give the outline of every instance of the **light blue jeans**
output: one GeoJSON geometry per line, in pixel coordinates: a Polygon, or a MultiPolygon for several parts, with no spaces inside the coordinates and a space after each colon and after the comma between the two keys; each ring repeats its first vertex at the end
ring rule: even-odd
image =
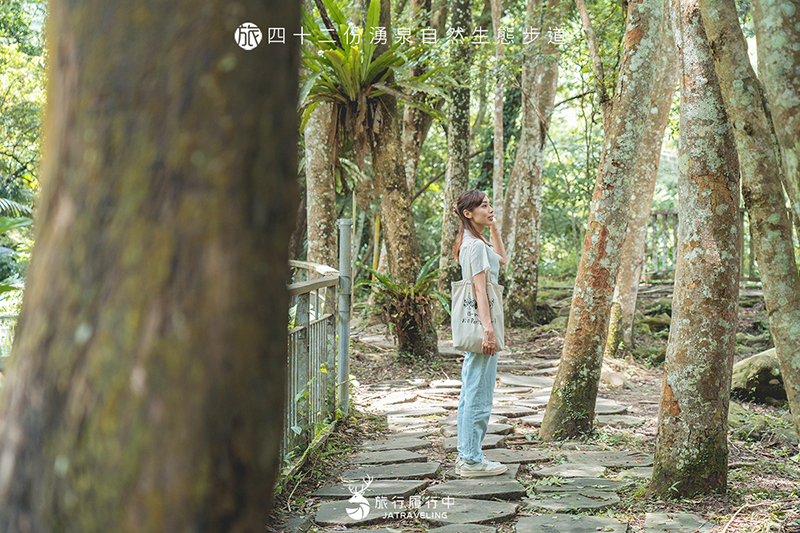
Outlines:
{"type": "Polygon", "coordinates": [[[482,443],[487,432],[489,419],[493,402],[493,391],[495,384],[497,364],[497,355],[490,356],[480,353],[467,352],[462,367],[462,381],[457,416],[458,431],[457,436],[457,448],[459,456],[467,463],[476,463],[483,461],[482,443]]]}

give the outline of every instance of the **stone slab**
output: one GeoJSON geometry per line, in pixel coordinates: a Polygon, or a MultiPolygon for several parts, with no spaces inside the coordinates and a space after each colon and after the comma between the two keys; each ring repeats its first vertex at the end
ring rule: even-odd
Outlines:
{"type": "Polygon", "coordinates": [[[714,524],[697,515],[689,513],[645,513],[644,533],[688,533],[709,531],[714,528],[714,524]]]}
{"type": "Polygon", "coordinates": [[[464,524],[482,524],[510,520],[516,516],[517,505],[501,502],[482,500],[449,498],[445,501],[439,501],[436,509],[420,516],[423,521],[433,525],[464,524]]]}
{"type": "MultiPolygon", "coordinates": [[[[440,425],[452,425],[457,424],[457,415],[451,415],[450,416],[442,417],[435,422],[440,425]]],[[[489,424],[497,424],[506,423],[509,417],[492,414],[490,414],[489,420],[489,424]]]]}
{"type": "Polygon", "coordinates": [[[354,455],[351,459],[353,463],[357,465],[376,464],[409,463],[416,462],[423,462],[427,461],[427,457],[407,450],[389,450],[387,451],[365,452],[354,455]]]}
{"type": "Polygon", "coordinates": [[[618,404],[602,403],[598,403],[595,407],[595,415],[607,415],[622,414],[627,412],[629,408],[628,406],[618,404]]]}
{"type": "Polygon", "coordinates": [[[392,435],[397,437],[420,438],[432,435],[436,433],[435,429],[429,426],[424,429],[413,430],[405,431],[400,431],[389,435],[392,435]]]}
{"type": "Polygon", "coordinates": [[[537,410],[545,408],[548,403],[549,399],[521,399],[515,404],[537,410]]]}
{"type": "Polygon", "coordinates": [[[447,400],[443,401],[440,401],[435,404],[437,406],[447,410],[453,410],[458,408],[458,400],[447,400]]]}
{"type": "Polygon", "coordinates": [[[405,388],[416,388],[425,386],[427,380],[421,379],[414,379],[410,380],[389,380],[373,384],[368,386],[367,389],[372,391],[393,390],[405,388]]]}
{"type": "Polygon", "coordinates": [[[503,416],[509,418],[513,418],[532,415],[536,413],[534,410],[528,407],[512,405],[502,406],[496,406],[498,405],[492,407],[491,413],[499,416],[503,416]]]}
{"type": "Polygon", "coordinates": [[[494,387],[494,394],[525,394],[530,393],[533,389],[530,387],[503,386],[502,386],[494,387]]]}
{"type": "MultiPolygon", "coordinates": [[[[501,447],[503,447],[505,443],[505,437],[501,435],[491,434],[487,434],[484,439],[482,445],[482,449],[485,450],[501,447]]],[[[457,436],[455,437],[449,437],[445,439],[443,444],[445,452],[455,451],[457,448],[457,436]]]]}
{"type": "Polygon", "coordinates": [[[624,533],[628,531],[628,525],[613,518],[559,513],[548,514],[530,517],[521,517],[515,527],[515,533],[595,533],[599,532],[624,533]]]}
{"type": "Polygon", "coordinates": [[[544,416],[544,411],[533,415],[521,417],[519,419],[522,423],[536,427],[540,427],[542,425],[544,416]]]}
{"type": "MultiPolygon", "coordinates": [[[[498,435],[506,435],[514,431],[514,426],[507,424],[489,424],[487,428],[487,433],[498,435]]],[[[457,435],[457,426],[455,425],[441,427],[441,432],[444,437],[453,437],[457,435]]]]}
{"type": "Polygon", "coordinates": [[[440,407],[427,407],[423,408],[412,408],[395,410],[384,413],[387,417],[418,417],[442,414],[446,413],[446,410],[440,407]]]}
{"type": "Polygon", "coordinates": [[[388,428],[393,431],[398,431],[418,429],[424,428],[428,426],[428,421],[419,418],[409,417],[393,417],[386,420],[387,421],[388,428]]]}
{"type": "Polygon", "coordinates": [[[495,390],[495,394],[493,396],[493,404],[497,404],[501,402],[515,402],[519,400],[519,397],[505,394],[497,394],[495,390]]]}
{"type": "Polygon", "coordinates": [[[386,439],[372,441],[368,441],[363,444],[363,448],[368,451],[398,450],[403,449],[411,451],[431,447],[431,442],[425,439],[402,436],[387,436],[386,439]]]}
{"type": "Polygon", "coordinates": [[[506,464],[510,463],[525,464],[550,460],[552,456],[549,452],[545,452],[533,450],[514,450],[499,448],[488,450],[483,454],[488,460],[500,462],[506,464]]]}
{"type": "Polygon", "coordinates": [[[428,530],[428,533],[496,533],[496,528],[490,526],[475,524],[451,524],[453,525],[443,526],[428,530]]]}
{"type": "Polygon", "coordinates": [[[600,415],[595,417],[595,425],[599,427],[606,426],[621,428],[627,428],[636,427],[642,425],[646,422],[645,418],[627,415],[600,415]]]}
{"type": "Polygon", "coordinates": [[[613,491],[607,491],[592,489],[586,489],[579,491],[566,491],[559,493],[546,493],[533,498],[528,498],[523,500],[528,506],[559,512],[575,512],[596,511],[604,509],[619,503],[621,501],[618,495],[613,491]]]}
{"type": "Polygon", "coordinates": [[[534,370],[533,375],[538,376],[547,377],[552,376],[558,372],[558,366],[551,367],[541,368],[534,370]]]}
{"type": "Polygon", "coordinates": [[[425,493],[437,498],[448,497],[481,499],[486,500],[495,499],[512,500],[519,499],[527,495],[526,488],[515,479],[498,479],[494,477],[489,477],[465,479],[458,479],[435,485],[427,489],[425,493]]]}
{"type": "Polygon", "coordinates": [[[614,480],[603,478],[569,478],[560,480],[556,483],[539,483],[535,484],[534,489],[537,494],[554,492],[557,493],[569,491],[577,491],[589,489],[606,490],[617,491],[634,484],[634,481],[614,480]]]}
{"type": "MultiPolygon", "coordinates": [[[[510,463],[506,465],[509,469],[504,473],[496,476],[492,476],[491,479],[496,480],[514,480],[517,478],[520,468],[520,464],[510,463]]],[[[464,479],[459,476],[455,474],[454,468],[452,468],[447,471],[445,475],[445,479],[464,479]]]]}
{"type": "Polygon", "coordinates": [[[638,467],[623,470],[618,472],[614,475],[615,478],[624,479],[643,479],[648,480],[652,478],[652,467],[638,467]]]}
{"type": "Polygon", "coordinates": [[[497,379],[503,384],[511,386],[520,386],[540,388],[543,387],[551,387],[555,381],[551,378],[539,376],[522,376],[506,373],[501,373],[497,375],[497,379]]]}
{"type": "Polygon", "coordinates": [[[433,478],[439,473],[441,464],[437,462],[420,462],[416,463],[404,463],[366,466],[344,472],[341,476],[344,481],[359,481],[368,476],[376,480],[387,479],[395,479],[400,480],[433,478]]]}
{"type": "Polygon", "coordinates": [[[600,465],[607,467],[623,467],[627,468],[636,467],[652,466],[653,462],[653,456],[637,452],[613,451],[580,451],[576,452],[569,452],[564,455],[567,462],[600,465]]]}
{"type": "Polygon", "coordinates": [[[320,525],[330,525],[334,526],[345,525],[367,525],[389,521],[381,511],[371,509],[369,503],[360,505],[352,503],[347,500],[336,500],[338,501],[324,503],[319,506],[315,515],[314,521],[320,525]]]}
{"type": "Polygon", "coordinates": [[[604,473],[606,469],[604,466],[583,464],[565,463],[553,466],[535,470],[531,473],[536,477],[559,476],[565,478],[598,477],[604,473]]]}
{"type": "MultiPolygon", "coordinates": [[[[405,498],[418,492],[428,486],[428,481],[412,480],[373,480],[363,492],[363,496],[368,499],[379,497],[394,498],[405,498]]],[[[364,484],[361,480],[350,483],[345,483],[334,485],[329,485],[321,487],[312,493],[313,496],[335,499],[348,499],[352,498],[354,494],[351,490],[360,489],[364,484]]]]}
{"type": "Polygon", "coordinates": [[[433,388],[459,388],[462,386],[462,382],[459,380],[453,380],[448,379],[444,380],[435,380],[430,382],[429,386],[433,388]]]}
{"type": "Polygon", "coordinates": [[[388,405],[392,405],[414,401],[417,396],[417,392],[407,391],[400,391],[396,392],[392,392],[376,401],[372,402],[370,408],[380,408],[388,405]]]}

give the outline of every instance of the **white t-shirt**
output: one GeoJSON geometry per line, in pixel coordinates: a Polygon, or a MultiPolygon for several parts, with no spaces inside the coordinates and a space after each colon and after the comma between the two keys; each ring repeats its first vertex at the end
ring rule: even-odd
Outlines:
{"type": "Polygon", "coordinates": [[[490,278],[491,282],[497,283],[498,279],[500,263],[500,255],[494,251],[494,249],[481,240],[476,239],[468,230],[464,230],[463,239],[459,251],[459,262],[462,268],[462,280],[465,276],[465,252],[469,252],[469,259],[473,276],[485,270],[489,270],[490,278]]]}

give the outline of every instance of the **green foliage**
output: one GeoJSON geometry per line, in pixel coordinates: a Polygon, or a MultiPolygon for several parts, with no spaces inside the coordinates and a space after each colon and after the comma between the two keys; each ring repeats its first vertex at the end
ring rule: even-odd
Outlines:
{"type": "Polygon", "coordinates": [[[435,289],[440,270],[434,266],[438,264],[438,256],[433,256],[422,266],[414,284],[410,285],[402,281],[395,281],[388,275],[380,273],[365,265],[358,265],[373,275],[374,280],[364,280],[358,284],[371,287],[375,291],[383,320],[391,327],[400,347],[400,361],[406,363],[412,363],[420,359],[430,359],[430,353],[424,353],[419,350],[427,343],[421,342],[427,335],[435,335],[435,330],[431,329],[432,315],[432,306],[434,299],[438,300],[444,308],[449,310],[448,297],[435,289]]]}
{"type": "Polygon", "coordinates": [[[330,17],[322,16],[327,32],[322,31],[308,11],[303,13],[303,26],[311,34],[306,38],[310,44],[303,47],[303,63],[309,73],[305,78],[300,94],[300,101],[304,110],[302,128],[313,110],[323,101],[333,104],[334,127],[338,142],[341,131],[354,142],[357,163],[361,165],[371,146],[375,125],[380,123],[381,113],[378,97],[388,94],[401,98],[435,116],[442,116],[422,100],[411,100],[404,90],[416,90],[444,97],[445,93],[427,81],[439,71],[432,69],[420,76],[411,76],[408,70],[423,54],[424,48],[414,46],[408,51],[401,50],[401,42],[394,44],[375,58],[376,45],[373,37],[378,32],[380,17],[380,0],[371,0],[363,29],[358,37],[334,0],[321,0],[330,17]]]}

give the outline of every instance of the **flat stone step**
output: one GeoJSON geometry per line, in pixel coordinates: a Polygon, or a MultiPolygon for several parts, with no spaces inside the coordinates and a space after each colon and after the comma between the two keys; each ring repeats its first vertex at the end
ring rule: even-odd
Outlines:
{"type": "Polygon", "coordinates": [[[497,394],[495,390],[495,394],[493,396],[493,404],[497,404],[503,402],[515,402],[519,400],[519,397],[505,394],[497,394]]]}
{"type": "Polygon", "coordinates": [[[428,389],[421,389],[416,391],[418,395],[439,396],[439,395],[443,396],[454,395],[456,396],[460,394],[460,388],[430,388],[428,389]]]}
{"type": "Polygon", "coordinates": [[[522,423],[536,427],[541,427],[545,413],[541,412],[539,413],[528,416],[520,417],[519,419],[522,423]]]}
{"type": "MultiPolygon", "coordinates": [[[[484,439],[482,445],[482,449],[485,450],[501,447],[505,444],[505,437],[501,435],[491,434],[487,434],[484,439]]],[[[457,436],[453,437],[449,437],[445,439],[443,445],[445,452],[455,451],[457,448],[457,436]]]]}
{"type": "Polygon", "coordinates": [[[497,379],[503,384],[513,386],[522,386],[538,388],[547,387],[551,387],[555,381],[552,378],[539,376],[522,376],[506,373],[501,373],[497,375],[497,379]]]}
{"type": "Polygon", "coordinates": [[[424,429],[422,429],[397,432],[389,435],[399,438],[401,437],[414,438],[420,438],[432,435],[438,432],[434,428],[428,426],[424,429]]]}
{"type": "Polygon", "coordinates": [[[626,428],[636,427],[642,425],[646,422],[645,418],[627,415],[600,415],[595,417],[595,423],[598,427],[609,426],[611,427],[626,428]]]}
{"type": "Polygon", "coordinates": [[[687,533],[709,531],[713,529],[714,524],[697,515],[689,513],[645,513],[644,533],[687,533]]]}
{"type": "MultiPolygon", "coordinates": [[[[487,427],[487,434],[506,435],[512,433],[514,429],[514,426],[507,424],[489,424],[487,427]]],[[[453,437],[457,435],[457,425],[452,425],[450,426],[443,426],[441,430],[442,435],[446,437],[453,437]]]]}
{"type": "Polygon", "coordinates": [[[644,479],[648,480],[652,478],[652,467],[635,467],[618,471],[614,476],[623,479],[644,479]]]}
{"type": "Polygon", "coordinates": [[[515,403],[521,406],[528,407],[532,409],[544,409],[547,405],[550,397],[542,399],[522,399],[515,403]]]}
{"type": "Polygon", "coordinates": [[[515,479],[498,479],[494,476],[490,477],[463,479],[458,479],[429,487],[426,493],[439,498],[450,496],[451,497],[481,499],[487,500],[492,499],[514,500],[519,499],[527,495],[526,488],[515,479]]]}
{"type": "Polygon", "coordinates": [[[461,380],[455,380],[447,379],[445,380],[435,380],[430,382],[429,386],[433,388],[461,388],[462,384],[461,380]]]}
{"type": "Polygon", "coordinates": [[[524,464],[547,461],[552,459],[552,453],[533,450],[515,450],[500,448],[484,451],[484,456],[489,460],[499,462],[506,464],[511,463],[524,464]]]}
{"type": "Polygon", "coordinates": [[[411,380],[389,380],[373,384],[368,386],[366,390],[377,391],[393,390],[405,388],[416,388],[425,386],[427,380],[421,379],[413,379],[411,380]]]}
{"type": "Polygon", "coordinates": [[[419,462],[417,463],[404,463],[381,465],[366,466],[348,471],[341,474],[342,479],[346,481],[359,481],[368,476],[376,480],[387,479],[394,479],[401,480],[431,478],[435,477],[440,471],[441,464],[437,462],[419,462]]]}
{"type": "Polygon", "coordinates": [[[352,457],[352,462],[357,465],[378,464],[407,463],[418,462],[427,462],[427,456],[419,454],[406,450],[389,450],[387,451],[365,452],[357,454],[352,457]]]}
{"type": "Polygon", "coordinates": [[[574,512],[597,511],[613,506],[621,501],[618,495],[613,491],[607,491],[592,489],[585,489],[581,491],[566,491],[559,493],[547,493],[523,500],[528,506],[559,512],[574,512]]]}
{"type": "Polygon", "coordinates": [[[393,431],[399,431],[419,429],[424,428],[428,426],[428,421],[419,418],[409,417],[392,417],[387,420],[387,427],[393,431]]]}
{"type": "Polygon", "coordinates": [[[622,414],[627,412],[629,408],[628,406],[618,404],[602,403],[598,403],[595,407],[595,415],[609,415],[622,414]]]}
{"type": "Polygon", "coordinates": [[[584,464],[564,463],[558,465],[547,467],[532,471],[532,475],[538,477],[559,476],[564,478],[600,477],[606,470],[605,466],[584,464]]]}
{"type": "Polygon", "coordinates": [[[495,394],[501,393],[502,394],[525,394],[530,393],[533,389],[530,387],[501,386],[499,386],[498,388],[497,385],[494,389],[495,394]]]}
{"type": "MultiPolygon", "coordinates": [[[[452,425],[457,424],[457,415],[450,415],[441,418],[435,421],[440,425],[452,425]]],[[[508,417],[494,414],[490,414],[488,422],[490,424],[499,424],[504,423],[508,421],[508,417]]]]}
{"type": "Polygon", "coordinates": [[[373,441],[366,441],[363,446],[366,451],[374,451],[397,450],[403,449],[411,451],[431,447],[431,442],[425,439],[402,436],[393,437],[389,435],[386,439],[373,441]]]}
{"type": "MultiPolygon", "coordinates": [[[[362,493],[365,498],[370,499],[379,497],[394,498],[405,498],[420,491],[428,486],[428,482],[416,480],[412,481],[388,480],[373,480],[362,493]]],[[[354,495],[354,490],[360,489],[365,484],[361,481],[337,485],[330,485],[321,487],[312,493],[313,496],[337,499],[351,499],[354,495]]]]}
{"type": "Polygon", "coordinates": [[[496,528],[487,525],[471,524],[452,524],[454,525],[443,526],[428,530],[428,533],[496,533],[496,528]]]}
{"type": "Polygon", "coordinates": [[[418,417],[442,414],[446,413],[446,410],[440,407],[427,407],[423,408],[412,408],[395,410],[384,413],[387,417],[418,417]]]}
{"type": "Polygon", "coordinates": [[[492,414],[509,418],[513,418],[532,415],[535,414],[535,411],[527,407],[512,405],[506,406],[493,406],[491,412],[492,414]]]}
{"type": "Polygon", "coordinates": [[[566,453],[565,458],[567,462],[600,465],[607,467],[635,467],[652,466],[653,462],[653,456],[637,452],[613,451],[579,451],[566,453]]]}
{"type": "Polygon", "coordinates": [[[537,494],[544,493],[559,493],[569,491],[579,491],[589,489],[617,491],[634,484],[634,481],[618,480],[614,480],[603,478],[570,478],[561,480],[556,483],[545,483],[539,482],[534,485],[534,489],[537,494]]]}
{"type": "Polygon", "coordinates": [[[406,391],[400,391],[396,392],[393,392],[373,402],[370,406],[372,408],[380,408],[388,405],[392,405],[414,401],[417,397],[416,392],[406,391]]]}
{"type": "Polygon", "coordinates": [[[516,516],[517,505],[508,503],[483,500],[467,499],[446,497],[438,501],[437,508],[420,514],[420,519],[428,524],[437,525],[460,524],[478,524],[491,523],[509,520],[516,516]]]}
{"type": "Polygon", "coordinates": [[[338,526],[345,525],[349,526],[362,525],[369,525],[379,523],[389,522],[390,520],[385,517],[383,511],[371,509],[370,500],[366,500],[360,504],[352,503],[347,500],[336,500],[338,501],[324,503],[319,506],[315,515],[314,520],[317,524],[325,526],[326,525],[338,526]]]}
{"type": "Polygon", "coordinates": [[[599,532],[624,533],[628,531],[628,525],[618,520],[606,517],[597,517],[582,515],[576,515],[560,513],[551,513],[532,517],[521,517],[515,527],[515,533],[595,533],[599,532]]]}
{"type": "MultiPolygon", "coordinates": [[[[519,474],[520,464],[516,463],[510,463],[506,465],[508,469],[505,473],[496,476],[492,476],[491,479],[496,480],[515,480],[519,474]]],[[[452,468],[447,471],[445,475],[445,479],[456,480],[461,479],[465,479],[455,474],[454,468],[452,468]]]]}

